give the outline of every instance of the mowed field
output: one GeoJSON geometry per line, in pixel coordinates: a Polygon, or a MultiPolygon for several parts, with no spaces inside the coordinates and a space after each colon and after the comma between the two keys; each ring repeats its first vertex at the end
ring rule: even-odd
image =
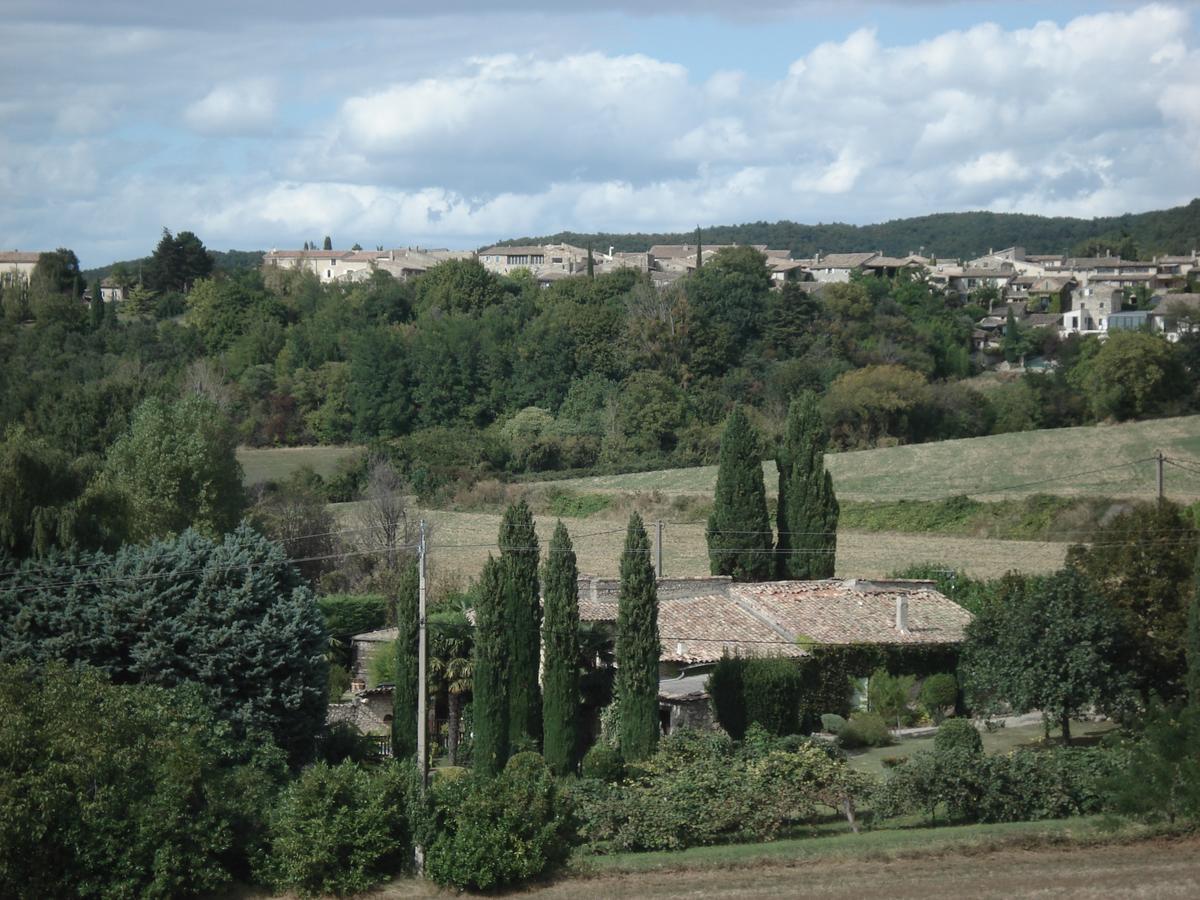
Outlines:
{"type": "MultiPolygon", "coordinates": [[[[917,562],[932,562],[963,570],[975,577],[997,577],[1012,569],[1034,573],[1052,571],[1061,566],[1068,545],[1060,543],[949,538],[944,536],[840,531],[838,538],[836,575],[847,577],[883,577],[917,562]]],[[[456,573],[469,580],[477,576],[489,553],[497,554],[500,515],[423,509],[418,513],[431,524],[430,563],[435,572],[456,573]]],[[[601,515],[565,521],[572,537],[581,573],[616,576],[625,535],[625,521],[601,515]]],[[[669,524],[663,530],[663,566],[665,576],[696,576],[709,574],[703,523],[669,524]]],[[[543,551],[551,536],[557,519],[540,515],[535,521],[543,551]]],[[[341,521],[347,529],[357,526],[356,504],[340,504],[336,506],[341,521]]],[[[653,523],[648,524],[654,541],[653,523]]]]}
{"type": "Polygon", "coordinates": [[[244,483],[249,487],[269,481],[284,481],[293,473],[304,466],[309,466],[318,474],[327,479],[335,473],[339,462],[360,452],[361,448],[354,446],[308,446],[285,448],[254,448],[242,447],[237,450],[237,457],[244,471],[244,483]]]}
{"type": "MultiPolygon", "coordinates": [[[[1156,489],[1156,467],[1149,459],[1160,451],[1200,470],[1200,415],[1142,422],[1046,430],[826,455],[839,499],[875,502],[902,499],[938,499],[963,494],[989,500],[1043,493],[1074,496],[1151,497],[1156,489]]],[[[711,494],[715,485],[716,466],[606,476],[594,476],[554,482],[562,487],[583,492],[621,492],[658,491],[664,494],[711,494]]],[[[1189,501],[1200,499],[1200,474],[1169,465],[1165,470],[1167,491],[1172,498],[1189,501]]],[[[778,475],[773,462],[763,464],[769,493],[774,493],[778,475]]]]}

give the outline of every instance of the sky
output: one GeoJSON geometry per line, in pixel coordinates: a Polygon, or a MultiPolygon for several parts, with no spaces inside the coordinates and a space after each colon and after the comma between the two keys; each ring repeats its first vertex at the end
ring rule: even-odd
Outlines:
{"type": "Polygon", "coordinates": [[[332,236],[334,246],[480,247],[498,239],[562,231],[666,231],[760,220],[868,223],[927,213],[980,209],[1091,217],[1180,205],[1200,194],[1200,47],[1197,3],[903,3],[680,0],[591,2],[512,0],[506,3],[265,0],[149,4],[138,0],[0,0],[6,41],[0,62],[0,250],[74,248],[85,268],[148,254],[164,228],[195,231],[211,249],[284,249],[332,236]]]}

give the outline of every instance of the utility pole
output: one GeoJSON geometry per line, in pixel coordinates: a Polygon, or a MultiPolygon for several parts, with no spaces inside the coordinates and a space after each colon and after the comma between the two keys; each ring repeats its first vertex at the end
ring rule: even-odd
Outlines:
{"type": "Polygon", "coordinates": [[[427,716],[427,638],[426,623],[427,587],[426,569],[427,565],[426,524],[422,519],[419,524],[418,563],[419,573],[418,652],[417,753],[422,789],[426,788],[428,783],[427,716]]]}
{"type": "Polygon", "coordinates": [[[664,525],[661,520],[656,523],[656,538],[655,543],[656,553],[655,574],[657,578],[663,578],[663,535],[664,525]]]}
{"type": "Polygon", "coordinates": [[[1156,453],[1157,479],[1157,495],[1160,502],[1164,499],[1164,455],[1161,450],[1156,453]]]}

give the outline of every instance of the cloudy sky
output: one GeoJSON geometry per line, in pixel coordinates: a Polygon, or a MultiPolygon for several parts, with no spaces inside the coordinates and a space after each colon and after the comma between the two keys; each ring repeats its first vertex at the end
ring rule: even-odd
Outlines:
{"type": "Polygon", "coordinates": [[[86,267],[150,252],[163,226],[194,230],[212,248],[285,248],[332,234],[335,245],[474,247],[502,238],[564,230],[670,230],[764,219],[865,223],[930,212],[979,209],[1093,216],[1173,206],[1200,194],[1200,45],[1196,3],[892,3],[701,0],[616,0],[578,5],[558,0],[315,3],[310,0],[208,0],[204,4],[147,3],[136,0],[2,0],[5,38],[0,70],[0,249],[74,248],[86,267]]]}

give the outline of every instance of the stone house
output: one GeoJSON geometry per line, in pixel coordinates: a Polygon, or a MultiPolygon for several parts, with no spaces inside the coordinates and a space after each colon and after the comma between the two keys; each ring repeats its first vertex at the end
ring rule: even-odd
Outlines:
{"type": "Polygon", "coordinates": [[[0,251],[0,286],[6,286],[18,284],[27,284],[41,255],[41,251],[28,252],[16,251],[0,251]]]}

